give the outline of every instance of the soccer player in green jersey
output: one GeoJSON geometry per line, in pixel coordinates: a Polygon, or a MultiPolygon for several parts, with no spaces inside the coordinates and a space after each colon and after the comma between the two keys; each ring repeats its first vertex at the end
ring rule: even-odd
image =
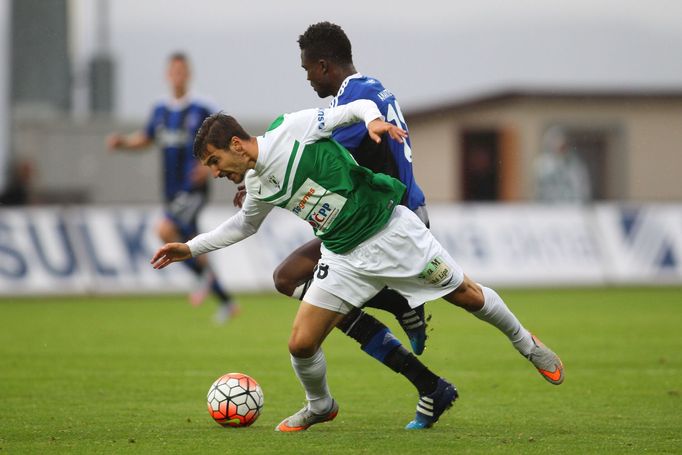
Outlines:
{"type": "MultiPolygon", "coordinates": [[[[302,431],[314,424],[332,420],[338,414],[338,405],[329,392],[326,379],[326,362],[321,346],[326,336],[353,308],[358,307],[386,286],[401,293],[413,307],[440,297],[471,312],[502,330],[522,353],[559,384],[563,379],[563,366],[557,356],[533,337],[520,323],[494,291],[473,282],[443,248],[414,213],[400,204],[406,187],[399,181],[384,174],[376,174],[358,165],[347,150],[329,138],[334,128],[364,120],[371,138],[378,142],[383,134],[401,142],[407,133],[393,124],[384,122],[375,104],[368,100],[358,100],[336,108],[307,110],[280,116],[263,136],[253,137],[244,131],[234,118],[221,114],[212,115],[204,122],[195,142],[195,153],[216,177],[225,177],[236,183],[245,182],[247,194],[241,211],[215,229],[184,243],[169,243],[160,248],[151,260],[156,269],[234,244],[255,233],[266,216],[276,206],[290,211],[310,224],[316,236],[322,240],[322,253],[313,282],[304,296],[294,321],[289,343],[292,365],[306,393],[308,405],[276,426],[278,431],[302,431]]],[[[426,428],[432,426],[457,397],[456,388],[440,377],[434,394],[421,397],[415,418],[406,428],[426,428]]]]}

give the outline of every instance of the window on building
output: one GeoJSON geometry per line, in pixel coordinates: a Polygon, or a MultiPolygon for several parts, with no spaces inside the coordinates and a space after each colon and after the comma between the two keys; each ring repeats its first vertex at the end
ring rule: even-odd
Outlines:
{"type": "Polygon", "coordinates": [[[602,200],[618,196],[613,193],[617,191],[615,187],[617,182],[612,181],[610,174],[610,167],[612,144],[614,141],[614,131],[609,129],[577,128],[567,128],[566,131],[568,145],[585,164],[587,168],[591,184],[593,200],[602,200]]]}
{"type": "Polygon", "coordinates": [[[613,127],[605,127],[559,124],[555,123],[544,130],[541,141],[542,152],[536,164],[536,171],[538,199],[559,202],[565,201],[584,202],[599,200],[623,198],[624,193],[624,172],[621,168],[623,147],[620,129],[613,127]]]}
{"type": "Polygon", "coordinates": [[[461,133],[462,148],[462,164],[461,168],[462,200],[467,201],[494,201],[499,199],[500,191],[499,181],[500,167],[500,136],[497,130],[468,130],[461,133]]]}

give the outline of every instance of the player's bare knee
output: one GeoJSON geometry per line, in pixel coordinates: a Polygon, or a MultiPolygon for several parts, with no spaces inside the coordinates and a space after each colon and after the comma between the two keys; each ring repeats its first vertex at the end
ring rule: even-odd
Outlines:
{"type": "Polygon", "coordinates": [[[484,296],[480,286],[468,278],[465,278],[461,285],[454,291],[446,296],[445,299],[451,303],[464,309],[470,312],[474,312],[480,310],[484,304],[484,296]]]}
{"type": "Polygon", "coordinates": [[[158,236],[162,242],[167,243],[175,242],[180,241],[179,237],[180,237],[177,229],[169,220],[164,220],[157,225],[156,231],[158,236]]]}
{"type": "Polygon", "coordinates": [[[482,289],[477,283],[472,283],[470,287],[468,302],[468,311],[477,311],[483,308],[485,301],[485,297],[483,293],[482,289]]]}
{"type": "Polygon", "coordinates": [[[317,351],[319,347],[318,345],[310,340],[306,340],[305,337],[296,336],[295,334],[292,334],[288,346],[290,354],[295,357],[302,358],[308,358],[313,356],[317,351]]]}
{"type": "Polygon", "coordinates": [[[286,276],[283,272],[280,264],[273,273],[273,279],[274,285],[277,291],[282,294],[287,296],[291,296],[296,288],[295,283],[292,283],[286,276]]]}

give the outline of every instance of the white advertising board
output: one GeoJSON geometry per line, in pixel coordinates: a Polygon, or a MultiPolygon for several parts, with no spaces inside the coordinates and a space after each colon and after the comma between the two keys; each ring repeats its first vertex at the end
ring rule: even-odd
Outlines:
{"type": "Polygon", "coordinates": [[[429,208],[432,232],[472,279],[491,285],[520,286],[567,284],[589,284],[602,283],[604,279],[604,252],[600,245],[589,213],[578,207],[547,207],[532,205],[490,205],[435,206],[429,208]]]}
{"type": "MultiPolygon", "coordinates": [[[[554,207],[518,204],[510,205],[478,205],[429,206],[432,232],[474,280],[494,286],[524,286],[627,284],[682,284],[682,204],[633,206],[606,204],[589,207],[554,207]]],[[[45,294],[120,293],[154,293],[187,292],[197,283],[195,276],[179,263],[160,271],[152,269],[149,260],[160,244],[155,232],[156,223],[163,214],[158,206],[82,207],[43,207],[24,209],[0,209],[0,296],[7,298],[18,295],[45,294]]],[[[221,281],[231,292],[273,291],[272,272],[292,250],[314,237],[308,225],[283,210],[274,209],[256,234],[240,243],[207,255],[221,281]]],[[[205,209],[200,220],[201,230],[211,230],[236,212],[224,206],[210,206],[205,209]]]]}
{"type": "Polygon", "coordinates": [[[599,232],[607,253],[608,262],[605,266],[607,281],[612,282],[639,284],[657,284],[682,283],[682,206],[670,204],[628,206],[600,205],[594,209],[599,232]]]}
{"type": "Polygon", "coordinates": [[[149,260],[160,244],[154,232],[154,223],[161,215],[159,207],[110,207],[106,208],[86,207],[63,208],[59,207],[47,207],[30,209],[0,209],[0,295],[106,293],[133,292],[137,293],[186,291],[191,288],[195,278],[183,267],[175,267],[160,271],[152,270],[149,260]]]}

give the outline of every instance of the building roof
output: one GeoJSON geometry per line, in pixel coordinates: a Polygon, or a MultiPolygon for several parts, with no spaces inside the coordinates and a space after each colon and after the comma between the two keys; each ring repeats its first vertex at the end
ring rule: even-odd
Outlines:
{"type": "Polygon", "coordinates": [[[628,89],[583,89],[557,88],[525,89],[513,88],[498,90],[476,95],[469,98],[464,98],[438,104],[406,110],[411,120],[487,106],[524,100],[531,100],[554,101],[560,100],[611,101],[632,101],[636,100],[647,101],[682,101],[682,88],[660,89],[644,89],[640,88],[628,89]]]}

